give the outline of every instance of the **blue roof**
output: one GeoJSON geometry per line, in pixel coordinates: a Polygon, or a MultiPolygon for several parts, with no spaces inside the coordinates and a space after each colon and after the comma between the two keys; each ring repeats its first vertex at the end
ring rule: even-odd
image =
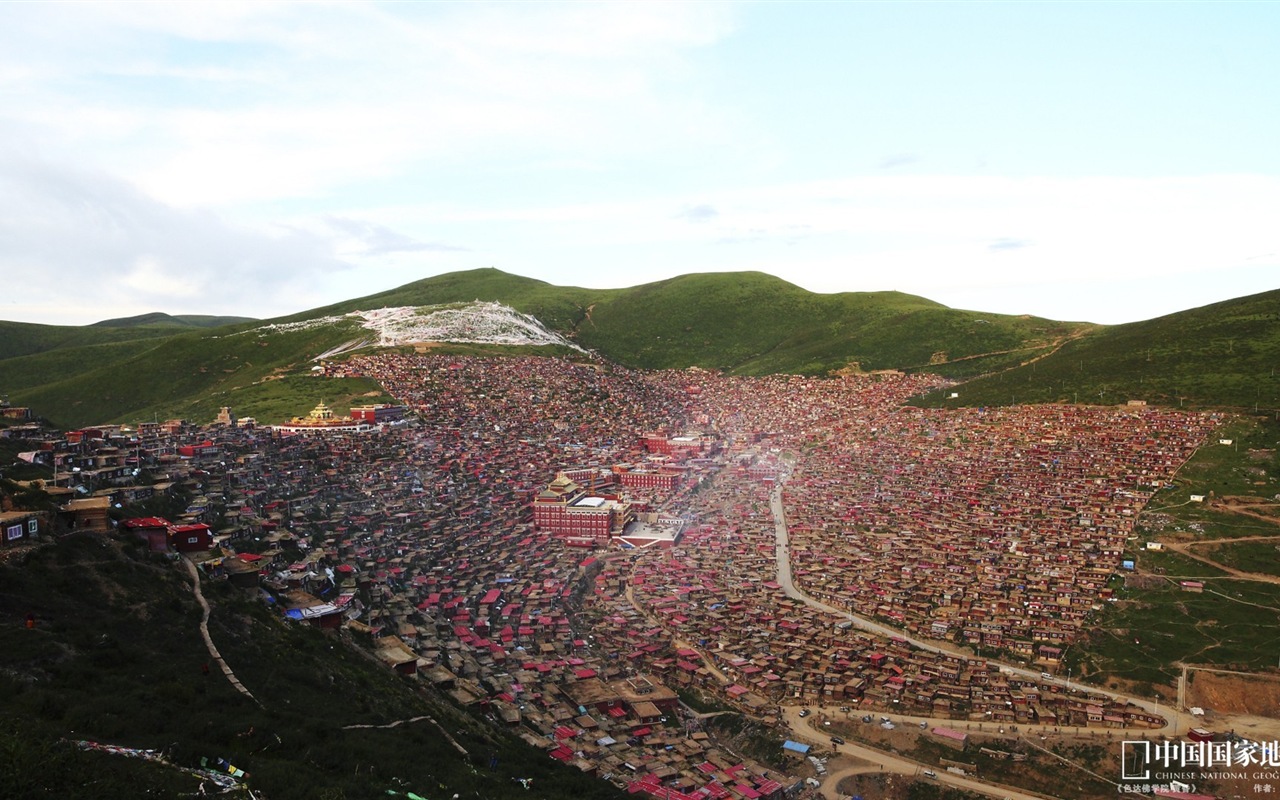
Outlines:
{"type": "Polygon", "coordinates": [[[783,749],[790,750],[801,753],[806,753],[810,750],[810,746],[789,740],[786,740],[783,745],[783,749]]]}

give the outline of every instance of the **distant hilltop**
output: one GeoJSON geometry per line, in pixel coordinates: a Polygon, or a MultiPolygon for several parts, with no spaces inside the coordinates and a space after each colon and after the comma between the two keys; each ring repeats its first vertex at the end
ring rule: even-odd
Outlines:
{"type": "Polygon", "coordinates": [[[244,322],[251,322],[256,320],[250,317],[204,315],[171,315],[160,312],[154,312],[137,316],[105,320],[94,323],[86,327],[115,328],[125,328],[152,325],[166,325],[190,328],[212,328],[244,322]]]}

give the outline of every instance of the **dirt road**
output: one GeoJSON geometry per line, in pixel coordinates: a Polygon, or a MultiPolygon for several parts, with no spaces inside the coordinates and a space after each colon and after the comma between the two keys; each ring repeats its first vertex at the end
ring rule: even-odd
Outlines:
{"type": "MultiPolygon", "coordinates": [[[[963,776],[917,762],[905,757],[883,752],[857,743],[849,742],[838,746],[841,759],[851,756],[865,763],[861,764],[840,763],[837,759],[832,761],[839,765],[823,778],[821,790],[824,796],[833,800],[844,800],[837,790],[840,780],[850,775],[884,771],[936,781],[941,784],[967,790],[990,797],[1014,800],[1045,800],[1054,796],[985,782],[971,776],[963,776]]],[[[829,736],[814,729],[811,724],[816,718],[800,718],[800,708],[789,707],[784,709],[784,717],[794,740],[827,749],[833,748],[829,736]]]]}

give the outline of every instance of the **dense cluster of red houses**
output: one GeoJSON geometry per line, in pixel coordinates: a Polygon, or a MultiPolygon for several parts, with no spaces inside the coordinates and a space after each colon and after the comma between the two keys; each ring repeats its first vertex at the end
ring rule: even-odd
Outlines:
{"type": "Polygon", "coordinates": [[[1210,417],[1166,411],[1065,407],[946,412],[903,409],[902,401],[941,382],[934,376],[733,378],[698,370],[644,373],[563,359],[377,355],[349,360],[344,372],[374,377],[412,413],[410,424],[367,432],[287,435],[233,426],[158,428],[138,433],[140,451],[168,454],[175,478],[199,490],[190,516],[180,520],[137,519],[125,526],[157,548],[213,547],[205,569],[272,592],[288,616],[321,627],[345,625],[368,636],[370,649],[392,669],[425,680],[515,729],[551,756],[654,797],[775,798],[794,780],[725,751],[683,713],[674,690],[696,687],[768,720],[786,703],[837,702],[962,720],[1140,727],[1161,723],[1135,706],[1007,674],[982,657],[924,652],[899,639],[872,636],[786,596],[776,578],[778,558],[769,492],[784,479],[795,583],[809,594],[928,636],[977,643],[1048,663],[1104,594],[1122,539],[1153,487],[1169,478],[1214,423],[1210,417]],[[684,533],[661,547],[638,547],[634,531],[672,523],[684,533]]]}

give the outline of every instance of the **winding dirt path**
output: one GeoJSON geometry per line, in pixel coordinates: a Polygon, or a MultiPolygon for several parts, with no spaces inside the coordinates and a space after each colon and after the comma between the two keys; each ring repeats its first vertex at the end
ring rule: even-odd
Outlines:
{"type": "Polygon", "coordinates": [[[194,595],[202,610],[202,618],[199,626],[201,634],[211,657],[220,668],[233,687],[261,707],[261,703],[239,680],[220,654],[212,641],[208,628],[208,622],[211,612],[210,607],[203,595],[201,587],[201,581],[198,568],[188,557],[182,556],[188,572],[192,579],[194,595]]]}
{"type": "Polygon", "coordinates": [[[429,722],[435,726],[447,741],[460,753],[464,756],[469,756],[468,752],[439,722],[429,715],[422,715],[411,718],[398,720],[382,725],[366,724],[351,724],[343,726],[343,730],[375,729],[392,729],[402,725],[424,721],[429,722]]]}
{"type": "MultiPolygon", "coordinates": [[[[1247,572],[1225,565],[1206,556],[1199,555],[1190,549],[1195,546],[1210,544],[1226,544],[1242,541],[1256,541],[1262,539],[1273,539],[1278,537],[1249,537],[1240,539],[1229,539],[1198,542],[1173,543],[1167,542],[1163,543],[1164,547],[1199,562],[1223,571],[1228,574],[1224,576],[1211,576],[1201,579],[1208,579],[1229,577],[1236,579],[1275,584],[1280,584],[1280,576],[1269,575],[1262,573],[1247,572]]],[[[1171,578],[1184,576],[1166,576],[1171,578]]]]}
{"type": "Polygon", "coordinates": [[[913,366],[908,369],[921,369],[958,363],[985,358],[992,356],[1044,350],[1044,352],[1022,361],[1017,364],[989,374],[997,374],[1030,365],[1056,353],[1067,343],[1081,338],[1092,331],[1082,330],[1063,335],[1052,341],[1041,344],[974,354],[950,359],[940,362],[913,366]]]}

